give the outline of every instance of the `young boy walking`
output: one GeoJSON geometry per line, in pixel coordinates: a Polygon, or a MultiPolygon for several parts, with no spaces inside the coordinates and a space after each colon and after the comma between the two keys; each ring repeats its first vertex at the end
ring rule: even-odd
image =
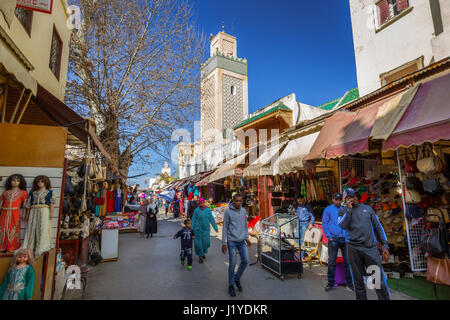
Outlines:
{"type": "Polygon", "coordinates": [[[187,267],[190,272],[192,268],[192,245],[194,237],[194,232],[191,228],[191,223],[190,219],[186,219],[184,222],[184,228],[177,232],[177,234],[172,238],[175,239],[180,237],[181,239],[181,253],[180,255],[181,259],[181,263],[184,267],[186,257],[187,259],[187,267]]]}

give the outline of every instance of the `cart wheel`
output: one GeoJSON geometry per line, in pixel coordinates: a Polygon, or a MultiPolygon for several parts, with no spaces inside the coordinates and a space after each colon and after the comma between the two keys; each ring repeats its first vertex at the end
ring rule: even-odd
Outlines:
{"type": "Polygon", "coordinates": [[[280,280],[283,281],[285,280],[285,277],[284,276],[280,276],[280,280]]]}
{"type": "Polygon", "coordinates": [[[297,278],[300,279],[301,279],[302,275],[300,274],[298,274],[297,278]]]}

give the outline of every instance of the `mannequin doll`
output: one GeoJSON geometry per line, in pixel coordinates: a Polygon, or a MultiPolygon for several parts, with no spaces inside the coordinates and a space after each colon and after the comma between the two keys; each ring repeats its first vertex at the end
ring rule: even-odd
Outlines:
{"type": "Polygon", "coordinates": [[[117,183],[114,192],[114,211],[117,212],[122,212],[123,198],[123,191],[121,187],[120,183],[117,183]]]}
{"type": "Polygon", "coordinates": [[[38,257],[43,253],[51,249],[51,223],[56,199],[55,199],[49,178],[41,174],[34,179],[33,186],[27,204],[28,209],[24,221],[28,221],[24,242],[22,248],[27,248],[32,250],[35,252],[35,256],[38,257]]]}
{"type": "Polygon", "coordinates": [[[35,274],[33,266],[34,260],[32,251],[29,249],[20,249],[12,260],[12,267],[7,273],[0,287],[0,300],[31,300],[33,296],[35,274]]]}
{"type": "Polygon", "coordinates": [[[107,206],[106,211],[107,213],[111,213],[114,212],[114,196],[113,185],[109,183],[108,186],[108,190],[106,193],[106,198],[107,206]]]}
{"type": "Polygon", "coordinates": [[[12,174],[7,180],[5,186],[6,191],[4,191],[0,199],[1,216],[0,217],[0,251],[5,252],[15,252],[20,246],[20,239],[19,239],[21,227],[20,211],[22,206],[26,201],[28,197],[26,189],[26,182],[23,176],[19,174],[12,174]]]}

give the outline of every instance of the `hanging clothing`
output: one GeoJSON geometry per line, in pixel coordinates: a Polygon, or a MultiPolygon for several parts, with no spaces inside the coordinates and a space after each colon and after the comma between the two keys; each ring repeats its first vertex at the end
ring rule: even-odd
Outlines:
{"type": "Polygon", "coordinates": [[[123,200],[123,193],[121,189],[120,188],[115,190],[114,191],[114,212],[122,212],[123,200]]]}
{"type": "Polygon", "coordinates": [[[50,205],[54,205],[56,200],[53,194],[53,190],[45,190],[42,192],[36,191],[32,191],[27,201],[26,207],[31,209],[29,214],[27,227],[25,236],[22,247],[30,249],[35,252],[35,256],[36,258],[45,252],[49,251],[51,248],[51,230],[50,209],[50,205]]]}
{"type": "Polygon", "coordinates": [[[106,214],[107,201],[106,200],[106,190],[103,188],[102,187],[101,194],[101,198],[104,198],[103,203],[100,207],[100,217],[104,217],[106,214]]]}
{"type": "Polygon", "coordinates": [[[107,213],[111,213],[114,212],[114,191],[110,190],[109,189],[106,193],[106,197],[107,203],[106,211],[107,213]]]}
{"type": "Polygon", "coordinates": [[[148,205],[147,206],[147,211],[146,224],[145,233],[148,235],[152,235],[157,233],[157,211],[158,207],[156,203],[152,203],[148,205]]]}
{"type": "Polygon", "coordinates": [[[25,203],[28,198],[28,193],[24,190],[19,189],[15,191],[11,190],[3,192],[0,201],[3,201],[3,207],[1,208],[0,225],[0,250],[11,252],[13,252],[20,247],[20,235],[21,225],[20,210],[22,203],[25,203]]]}
{"type": "Polygon", "coordinates": [[[97,199],[101,198],[101,191],[98,191],[96,195],[96,201],[95,212],[95,216],[98,217],[100,216],[100,204],[98,204],[99,202],[97,199]]]}
{"type": "Polygon", "coordinates": [[[199,207],[194,210],[192,220],[191,227],[194,232],[195,236],[194,243],[195,252],[197,256],[203,256],[208,253],[208,249],[210,246],[210,223],[216,232],[218,232],[218,228],[216,224],[213,216],[210,209],[206,206],[203,210],[199,207]]]}
{"type": "Polygon", "coordinates": [[[33,296],[34,285],[35,277],[35,273],[33,268],[31,265],[27,265],[21,269],[18,269],[16,265],[9,271],[6,274],[5,278],[3,282],[0,286],[0,298],[3,300],[31,300],[33,296]]]}

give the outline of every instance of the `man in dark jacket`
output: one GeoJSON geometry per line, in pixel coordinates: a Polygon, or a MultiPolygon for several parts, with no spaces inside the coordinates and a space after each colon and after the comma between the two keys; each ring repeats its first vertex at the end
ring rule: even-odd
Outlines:
{"type": "Polygon", "coordinates": [[[188,219],[192,219],[192,216],[194,211],[198,206],[198,196],[194,196],[193,199],[194,200],[189,201],[188,206],[187,213],[187,217],[188,219]]]}
{"type": "Polygon", "coordinates": [[[372,274],[375,278],[375,289],[379,300],[390,300],[390,296],[385,275],[383,269],[379,252],[376,244],[377,242],[376,235],[383,245],[383,256],[389,256],[389,248],[387,238],[383,228],[374,211],[370,206],[358,202],[361,195],[353,189],[349,188],[344,192],[345,206],[339,210],[338,224],[343,230],[348,230],[350,237],[348,245],[348,255],[351,266],[355,288],[356,300],[367,300],[367,295],[363,275],[372,274]]]}
{"type": "Polygon", "coordinates": [[[344,264],[347,288],[353,291],[353,281],[348,260],[347,247],[347,243],[349,239],[348,231],[341,229],[338,224],[338,215],[339,211],[342,207],[342,194],[338,193],[335,193],[332,198],[333,204],[324,209],[322,220],[322,225],[325,236],[328,238],[328,254],[329,258],[328,263],[328,283],[324,291],[329,291],[334,288],[335,280],[336,261],[339,248],[341,250],[344,264]]]}

